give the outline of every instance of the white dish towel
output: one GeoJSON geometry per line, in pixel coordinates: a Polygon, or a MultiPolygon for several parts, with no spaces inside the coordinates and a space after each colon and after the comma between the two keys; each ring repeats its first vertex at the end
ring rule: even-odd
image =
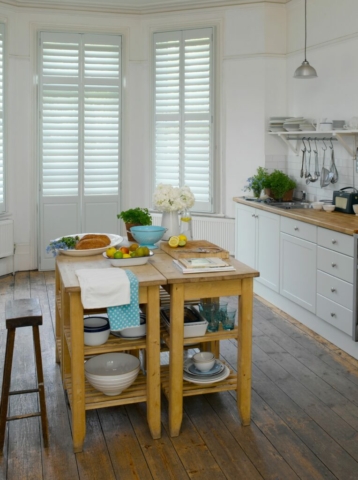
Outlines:
{"type": "Polygon", "coordinates": [[[130,283],[125,271],[121,269],[107,268],[103,269],[80,269],[75,272],[79,281],[81,289],[81,298],[83,307],[89,309],[115,306],[129,304],[130,302],[130,283]]]}

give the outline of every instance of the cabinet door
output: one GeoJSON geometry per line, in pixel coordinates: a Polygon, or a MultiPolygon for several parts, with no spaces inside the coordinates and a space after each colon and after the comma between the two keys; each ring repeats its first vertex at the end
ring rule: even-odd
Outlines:
{"type": "Polygon", "coordinates": [[[235,209],[236,213],[235,232],[235,257],[236,259],[253,268],[256,268],[256,209],[240,204],[236,204],[235,209]]]}
{"type": "Polygon", "coordinates": [[[280,217],[281,216],[260,210],[256,210],[257,218],[257,244],[256,269],[260,271],[260,276],[256,279],[261,283],[279,293],[279,278],[280,272],[279,268],[280,260],[280,217]]]}
{"type": "Polygon", "coordinates": [[[316,244],[281,232],[281,240],[280,245],[281,249],[280,260],[280,293],[287,298],[314,313],[315,313],[316,303],[316,244]]]}

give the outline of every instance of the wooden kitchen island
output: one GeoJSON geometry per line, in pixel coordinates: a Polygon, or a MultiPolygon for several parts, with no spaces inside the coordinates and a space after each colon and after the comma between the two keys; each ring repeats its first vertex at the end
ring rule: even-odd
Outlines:
{"type": "Polygon", "coordinates": [[[72,431],[74,452],[82,451],[86,430],[86,410],[147,401],[147,418],[150,431],[153,438],[160,438],[161,434],[160,403],[160,330],[159,307],[159,287],[167,283],[165,277],[149,263],[141,266],[127,267],[137,276],[139,283],[139,303],[146,306],[147,336],[143,339],[131,340],[121,339],[110,335],[109,339],[105,344],[95,347],[84,346],[84,331],[83,322],[84,314],[91,314],[102,313],[107,310],[83,310],[80,287],[75,271],[84,268],[112,268],[107,260],[101,255],[82,257],[59,255],[56,262],[56,358],[61,367],[63,385],[67,392],[72,414],[72,431]],[[129,351],[146,349],[146,377],[140,372],[135,382],[118,396],[107,396],[96,390],[86,381],[84,371],[84,363],[85,357],[103,353],[129,351]]]}
{"type": "Polygon", "coordinates": [[[233,259],[226,259],[235,267],[236,271],[211,273],[183,274],[174,266],[172,257],[166,254],[154,256],[151,261],[156,268],[166,279],[168,284],[164,287],[170,295],[170,332],[164,335],[164,340],[168,345],[170,353],[169,367],[162,367],[162,388],[169,401],[169,423],[170,435],[174,437],[179,435],[183,416],[183,396],[187,396],[231,390],[237,390],[237,403],[242,425],[250,425],[251,396],[252,323],[253,309],[253,278],[259,276],[259,272],[233,259]],[[211,342],[211,348],[219,353],[214,344],[228,338],[238,339],[237,376],[232,371],[229,377],[221,382],[199,386],[183,380],[183,349],[186,344],[211,342]],[[195,299],[204,298],[216,298],[222,296],[239,296],[239,308],[238,327],[231,331],[219,330],[218,332],[208,333],[201,337],[184,338],[184,302],[195,299]]]}

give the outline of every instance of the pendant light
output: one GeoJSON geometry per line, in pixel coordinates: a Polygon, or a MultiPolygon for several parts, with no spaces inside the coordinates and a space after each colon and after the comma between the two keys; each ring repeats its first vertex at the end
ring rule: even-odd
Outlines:
{"type": "Polygon", "coordinates": [[[306,54],[307,32],[307,0],[305,0],[305,43],[304,52],[305,58],[301,66],[297,68],[294,74],[294,78],[301,79],[305,79],[316,78],[317,76],[316,70],[310,65],[306,58],[306,54]]]}

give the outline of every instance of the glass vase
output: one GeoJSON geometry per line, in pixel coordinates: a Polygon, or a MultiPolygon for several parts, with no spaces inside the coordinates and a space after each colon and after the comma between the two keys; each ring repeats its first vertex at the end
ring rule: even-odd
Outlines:
{"type": "Polygon", "coordinates": [[[179,220],[178,211],[171,211],[167,212],[162,212],[162,216],[161,226],[168,229],[167,230],[162,238],[162,240],[168,240],[172,236],[178,236],[180,232],[179,220]]]}
{"type": "Polygon", "coordinates": [[[192,230],[192,220],[190,212],[188,210],[184,210],[181,214],[180,221],[180,234],[182,234],[186,236],[188,241],[193,239],[192,230]]]}

